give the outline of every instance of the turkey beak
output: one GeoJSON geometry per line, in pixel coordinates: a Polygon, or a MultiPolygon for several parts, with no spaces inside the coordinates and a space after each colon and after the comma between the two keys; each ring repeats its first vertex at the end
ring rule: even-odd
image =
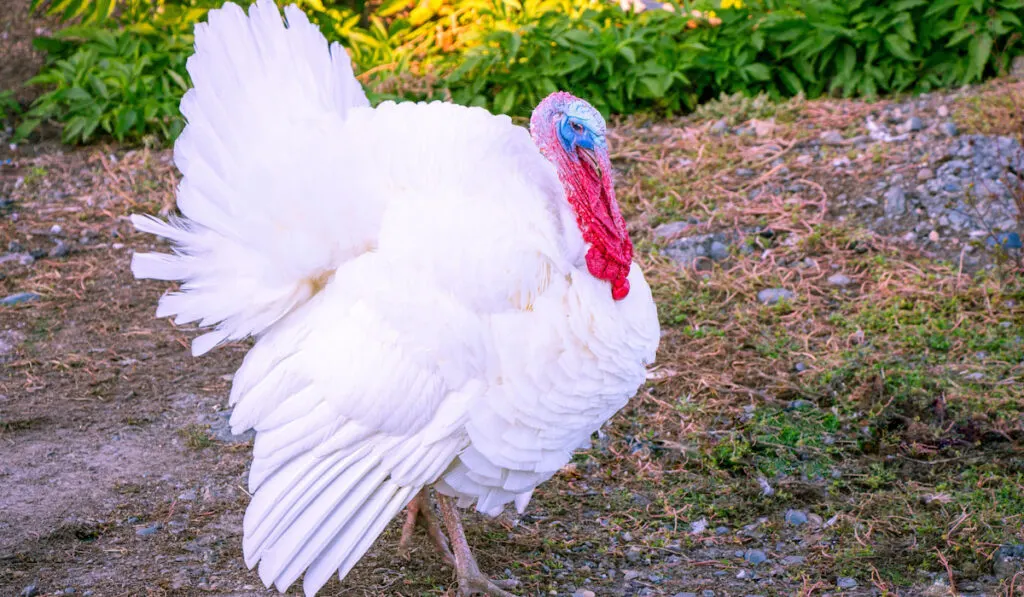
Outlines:
{"type": "Polygon", "coordinates": [[[602,170],[599,158],[594,150],[581,147],[577,147],[578,154],[584,161],[590,165],[598,180],[603,178],[602,170]]]}

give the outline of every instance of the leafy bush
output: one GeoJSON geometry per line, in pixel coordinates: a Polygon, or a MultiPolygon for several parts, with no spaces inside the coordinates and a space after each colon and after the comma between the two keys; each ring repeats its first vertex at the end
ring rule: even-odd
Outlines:
{"type": "MultiPolygon", "coordinates": [[[[836,95],[873,97],[885,93],[929,90],[977,81],[1007,70],[1012,58],[1024,52],[1020,39],[1022,0],[746,0],[698,0],[681,9],[630,12],[602,0],[384,0],[359,0],[343,5],[316,0],[298,2],[330,40],[340,40],[348,49],[372,98],[445,99],[523,116],[547,93],[561,88],[591,100],[602,112],[683,112],[721,94],[765,95],[772,97],[836,95]]],[[[171,140],[180,128],[174,107],[187,81],[184,69],[191,25],[224,0],[122,0],[117,12],[113,0],[34,0],[69,17],[78,15],[121,26],[114,32],[97,25],[76,28],[43,45],[52,57],[43,73],[31,82],[52,88],[26,113],[22,134],[44,117],[64,122],[67,141],[86,141],[99,130],[119,138],[135,138],[152,132],[171,140]]]]}
{"type": "Polygon", "coordinates": [[[164,140],[174,139],[183,127],[178,108],[180,98],[189,87],[185,66],[192,44],[192,36],[148,27],[109,31],[104,29],[73,27],[60,32],[55,37],[36,41],[50,56],[47,66],[29,84],[46,86],[49,90],[36,99],[17,129],[16,138],[24,137],[44,120],[51,119],[63,124],[63,140],[69,143],[88,142],[99,130],[119,140],[138,139],[154,133],[164,140]]]}

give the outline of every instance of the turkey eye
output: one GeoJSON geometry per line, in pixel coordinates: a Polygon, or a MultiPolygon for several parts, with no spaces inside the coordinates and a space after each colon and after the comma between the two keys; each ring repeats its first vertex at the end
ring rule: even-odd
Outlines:
{"type": "Polygon", "coordinates": [[[577,122],[571,121],[570,124],[572,128],[576,133],[581,134],[584,132],[584,128],[581,124],[577,122]]]}

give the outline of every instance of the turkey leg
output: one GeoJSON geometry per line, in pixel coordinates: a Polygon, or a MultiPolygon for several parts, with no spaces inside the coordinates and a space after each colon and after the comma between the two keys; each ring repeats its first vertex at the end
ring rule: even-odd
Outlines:
{"type": "Polygon", "coordinates": [[[399,547],[399,552],[406,557],[410,549],[410,545],[417,523],[423,526],[434,545],[447,564],[455,565],[455,559],[448,545],[448,541],[440,527],[439,523],[433,512],[433,506],[427,488],[423,488],[407,506],[407,518],[403,526],[399,547]]]}
{"type": "Polygon", "coordinates": [[[490,597],[516,597],[503,589],[499,585],[509,586],[514,585],[516,581],[492,581],[482,574],[466,540],[459,513],[454,500],[448,496],[438,495],[440,510],[451,541],[452,550],[454,554],[456,571],[458,579],[460,597],[469,597],[475,594],[481,594],[490,597]]]}

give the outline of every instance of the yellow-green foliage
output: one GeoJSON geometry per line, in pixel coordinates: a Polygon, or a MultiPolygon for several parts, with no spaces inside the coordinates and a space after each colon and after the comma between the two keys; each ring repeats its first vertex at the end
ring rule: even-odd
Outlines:
{"type": "MultiPolygon", "coordinates": [[[[1022,0],[706,0],[666,5],[669,10],[624,11],[615,3],[593,0],[390,0],[380,3],[298,1],[327,37],[345,43],[373,99],[443,99],[523,116],[546,94],[561,88],[586,98],[604,112],[682,112],[722,93],[784,97],[802,93],[810,97],[830,94],[874,96],[886,92],[923,91],[972,82],[1005,70],[1024,45],[1020,42],[1022,0]]],[[[100,132],[120,138],[138,138],[150,134],[171,140],[181,128],[173,109],[187,83],[183,57],[190,51],[190,26],[223,0],[123,0],[116,11],[116,0],[34,0],[33,7],[89,21],[39,43],[51,60],[34,82],[49,89],[26,114],[19,133],[27,134],[44,118],[65,123],[65,140],[84,143],[100,132]],[[148,81],[144,87],[123,81],[127,72],[148,81]]]]}

